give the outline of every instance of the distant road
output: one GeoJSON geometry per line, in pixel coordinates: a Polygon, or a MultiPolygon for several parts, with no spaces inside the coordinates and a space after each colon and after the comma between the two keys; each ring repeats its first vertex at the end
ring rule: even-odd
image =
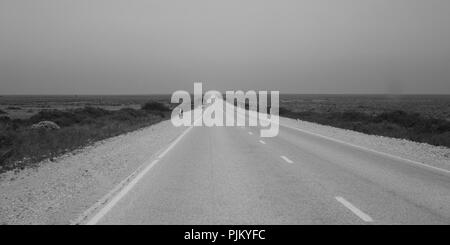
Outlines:
{"type": "Polygon", "coordinates": [[[281,126],[279,136],[272,138],[260,138],[258,127],[194,127],[189,129],[113,198],[88,220],[87,224],[450,224],[450,175],[448,171],[434,168],[337,142],[289,127],[281,126]]]}

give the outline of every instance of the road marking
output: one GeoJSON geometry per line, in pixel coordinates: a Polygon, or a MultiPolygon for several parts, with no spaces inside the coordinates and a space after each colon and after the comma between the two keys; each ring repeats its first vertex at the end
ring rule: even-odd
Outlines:
{"type": "Polygon", "coordinates": [[[118,201],[120,201],[122,197],[126,195],[138,182],[159,160],[155,160],[142,171],[126,186],[109,202],[94,216],[85,224],[88,225],[93,225],[97,224],[99,220],[112,209],[118,201]]]}
{"type": "MultiPolygon", "coordinates": [[[[188,128],[171,143],[168,148],[153,161],[149,164],[140,172],[141,167],[133,173],[118,185],[110,192],[98,202],[90,208],[79,218],[71,224],[82,224],[84,219],[88,217],[98,206],[105,205],[98,212],[85,223],[87,225],[95,225],[122,199],[145,175],[147,173],[156,165],[160,159],[164,156],[193,128],[192,126],[188,128]],[[119,192],[115,194],[118,190],[119,192]],[[111,197],[112,199],[108,201],[111,197]]],[[[202,118],[195,120],[198,121],[202,118]]]]}
{"type": "Polygon", "coordinates": [[[290,126],[283,124],[278,124],[281,126],[299,131],[308,134],[321,138],[326,139],[333,142],[345,145],[365,151],[380,155],[408,163],[439,171],[449,174],[450,174],[450,170],[445,169],[425,164],[415,161],[397,156],[390,154],[378,151],[361,146],[356,145],[349,143],[336,139],[322,135],[290,126]]]}
{"type": "Polygon", "coordinates": [[[262,144],[266,144],[263,140],[259,140],[260,143],[262,144]]]}
{"type": "Polygon", "coordinates": [[[158,156],[159,159],[163,158],[177,143],[181,140],[183,136],[189,132],[192,128],[192,126],[187,129],[173,142],[172,143],[165,151],[158,156]]]}
{"type": "Polygon", "coordinates": [[[292,161],[288,158],[285,156],[280,156],[282,159],[289,163],[293,163],[293,161],[292,161]]]}
{"type": "Polygon", "coordinates": [[[339,202],[351,211],[361,219],[366,222],[373,222],[373,220],[370,216],[363,212],[352,204],[342,197],[338,197],[340,196],[334,198],[339,202]]]}
{"type": "Polygon", "coordinates": [[[248,132],[249,135],[253,135],[253,133],[252,132],[248,132]]]}
{"type": "MultiPolygon", "coordinates": [[[[368,148],[361,146],[356,145],[336,139],[319,134],[308,131],[295,127],[284,124],[283,124],[279,122],[278,125],[281,126],[292,129],[321,138],[338,143],[357,148],[364,151],[373,153],[394,159],[406,162],[407,163],[431,169],[449,174],[450,174],[450,170],[445,169],[418,162],[416,161],[404,158],[394,155],[391,154],[378,151],[368,148]]],[[[262,114],[268,115],[269,114],[263,113],[259,113],[262,114]]],[[[283,117],[278,117],[281,118],[285,118],[283,117]]]]}

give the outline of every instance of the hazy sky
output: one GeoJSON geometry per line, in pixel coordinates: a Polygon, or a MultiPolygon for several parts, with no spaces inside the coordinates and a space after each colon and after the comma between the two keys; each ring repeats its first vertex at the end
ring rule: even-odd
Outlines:
{"type": "Polygon", "coordinates": [[[182,0],[178,1],[166,0],[101,0],[0,0],[0,94],[130,94],[171,93],[176,90],[193,90],[193,82],[203,81],[205,89],[279,90],[285,93],[450,93],[450,0],[269,0],[182,0]]]}

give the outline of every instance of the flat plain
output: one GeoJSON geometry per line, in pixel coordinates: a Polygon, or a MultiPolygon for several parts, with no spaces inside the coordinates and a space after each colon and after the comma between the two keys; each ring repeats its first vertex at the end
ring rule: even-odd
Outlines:
{"type": "MultiPolygon", "coordinates": [[[[107,138],[149,126],[160,121],[169,119],[170,111],[175,105],[170,104],[170,95],[47,95],[21,95],[19,96],[0,96],[0,172],[13,169],[23,169],[47,158],[51,159],[65,153],[107,138]],[[35,132],[29,128],[40,121],[51,121],[57,123],[61,130],[35,132]],[[157,103],[144,108],[147,102],[157,103]]],[[[369,134],[409,140],[439,146],[450,147],[450,95],[331,95],[281,94],[280,99],[280,115],[301,120],[369,134]]]]}

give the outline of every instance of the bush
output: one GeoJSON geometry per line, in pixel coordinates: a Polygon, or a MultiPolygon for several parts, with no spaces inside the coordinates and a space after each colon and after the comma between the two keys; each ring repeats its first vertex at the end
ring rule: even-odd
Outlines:
{"type": "Polygon", "coordinates": [[[32,124],[42,121],[51,121],[63,127],[70,126],[76,124],[86,124],[90,122],[90,120],[95,119],[106,116],[112,114],[112,112],[100,108],[90,107],[83,108],[67,111],[63,111],[52,109],[54,110],[44,110],[31,117],[29,120],[32,124]]]}
{"type": "Polygon", "coordinates": [[[92,107],[88,107],[72,110],[63,111],[57,110],[45,110],[40,112],[28,119],[16,119],[12,120],[7,117],[0,117],[0,153],[3,157],[0,163],[0,173],[9,170],[28,166],[32,166],[43,159],[55,157],[64,153],[94,142],[138,129],[159,122],[169,114],[163,113],[169,109],[160,105],[157,106],[153,103],[146,107],[153,110],[138,110],[127,108],[115,111],[110,111],[99,108],[92,107]],[[30,130],[30,127],[34,128],[49,129],[56,129],[62,127],[57,130],[30,130]],[[5,156],[3,152],[9,152],[5,156]]]}
{"type": "Polygon", "coordinates": [[[419,114],[416,113],[412,114],[402,111],[400,111],[396,110],[398,111],[388,112],[384,112],[380,114],[374,118],[374,121],[377,122],[385,121],[394,123],[400,125],[404,127],[411,127],[415,124],[421,121],[422,119],[419,114]]]}
{"type": "Polygon", "coordinates": [[[37,123],[41,121],[51,121],[63,127],[72,125],[80,122],[81,121],[74,113],[66,111],[54,110],[44,110],[37,113],[38,114],[32,116],[29,120],[29,122],[33,124],[37,123]]]}
{"type": "Polygon", "coordinates": [[[167,112],[171,109],[164,104],[160,102],[154,101],[150,101],[143,105],[141,109],[147,111],[154,111],[167,112]]]}
{"type": "Polygon", "coordinates": [[[0,116],[0,123],[6,123],[10,121],[11,119],[9,117],[5,116],[0,116]]]}
{"type": "Polygon", "coordinates": [[[450,147],[450,132],[446,132],[441,134],[436,135],[432,135],[430,138],[430,140],[428,143],[435,145],[441,146],[445,146],[450,147]]]}
{"type": "Polygon", "coordinates": [[[14,137],[11,133],[5,132],[0,132],[0,148],[2,148],[6,146],[11,146],[13,143],[14,137]]]}
{"type": "Polygon", "coordinates": [[[20,110],[23,108],[15,106],[14,106],[10,106],[6,108],[9,110],[20,110]]]}
{"type": "Polygon", "coordinates": [[[279,115],[282,116],[286,115],[290,113],[291,113],[291,111],[284,107],[281,107],[280,105],[279,110],[279,115]]]}
{"type": "Polygon", "coordinates": [[[115,120],[122,121],[127,121],[134,120],[137,118],[141,117],[145,117],[146,113],[143,111],[136,110],[131,108],[124,108],[114,113],[113,117],[115,120]]]}
{"type": "Polygon", "coordinates": [[[326,113],[320,113],[312,111],[294,112],[284,107],[280,107],[280,116],[284,116],[336,127],[352,130],[369,134],[380,135],[390,137],[401,138],[421,142],[428,143],[433,145],[450,147],[450,122],[443,119],[425,117],[417,113],[409,113],[400,110],[384,112],[374,115],[370,115],[363,112],[355,111],[336,112],[326,113]]]}
{"type": "Polygon", "coordinates": [[[83,107],[85,108],[76,109],[72,112],[75,114],[82,120],[88,118],[97,118],[112,114],[115,113],[101,108],[95,107],[83,107]]]}
{"type": "Polygon", "coordinates": [[[352,111],[346,111],[341,114],[342,119],[348,121],[359,121],[359,122],[363,121],[367,121],[369,120],[369,116],[364,113],[360,112],[352,111]]]}
{"type": "Polygon", "coordinates": [[[30,127],[33,129],[42,130],[57,130],[61,128],[55,123],[51,121],[42,121],[36,124],[34,124],[30,127]]]}

